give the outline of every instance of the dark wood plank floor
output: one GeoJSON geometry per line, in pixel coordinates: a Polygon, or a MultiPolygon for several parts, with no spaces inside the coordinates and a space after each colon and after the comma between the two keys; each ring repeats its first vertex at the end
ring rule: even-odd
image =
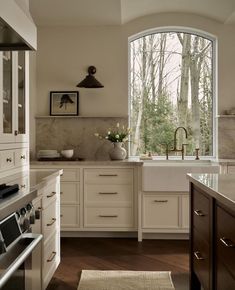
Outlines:
{"type": "Polygon", "coordinates": [[[189,259],[188,253],[189,251],[189,241],[153,240],[145,240],[139,244],[136,239],[122,239],[100,238],[62,238],[61,243],[61,254],[62,258],[61,263],[47,289],[48,290],[76,290],[79,282],[80,274],[82,269],[93,270],[128,270],[151,271],[172,271],[172,275],[173,281],[177,290],[189,290],[188,281],[189,259]]]}

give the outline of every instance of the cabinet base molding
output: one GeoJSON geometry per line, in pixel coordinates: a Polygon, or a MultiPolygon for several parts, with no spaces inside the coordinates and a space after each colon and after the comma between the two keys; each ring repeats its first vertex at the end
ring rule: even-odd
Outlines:
{"type": "MultiPolygon", "coordinates": [[[[138,232],[101,232],[103,231],[98,232],[90,231],[92,232],[87,231],[85,232],[76,232],[70,231],[63,232],[62,230],[61,235],[61,237],[72,237],[77,238],[79,237],[84,238],[88,237],[107,238],[137,238],[138,236],[138,232]]],[[[164,234],[160,233],[144,233],[143,236],[144,239],[156,239],[181,240],[188,240],[189,238],[189,234],[183,233],[185,234],[173,233],[168,233],[164,234]]]]}

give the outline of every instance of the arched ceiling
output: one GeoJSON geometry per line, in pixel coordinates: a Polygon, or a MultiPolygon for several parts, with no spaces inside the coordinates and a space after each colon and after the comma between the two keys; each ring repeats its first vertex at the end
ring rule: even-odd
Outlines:
{"type": "Polygon", "coordinates": [[[75,26],[98,25],[120,25],[126,23],[139,17],[155,13],[172,12],[180,12],[191,13],[211,18],[224,23],[235,23],[235,0],[30,0],[30,10],[33,18],[37,25],[42,26],[75,26]]]}

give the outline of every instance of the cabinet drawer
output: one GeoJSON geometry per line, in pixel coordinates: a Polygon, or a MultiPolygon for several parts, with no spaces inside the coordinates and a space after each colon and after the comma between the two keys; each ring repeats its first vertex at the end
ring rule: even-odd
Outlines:
{"type": "Polygon", "coordinates": [[[15,167],[15,154],[14,150],[7,150],[5,151],[4,151],[0,153],[1,161],[1,169],[7,170],[15,167]]]}
{"type": "Polygon", "coordinates": [[[28,161],[28,150],[25,148],[21,148],[23,149],[17,149],[15,152],[15,163],[17,167],[27,165],[28,161]]]}
{"type": "Polygon", "coordinates": [[[78,169],[63,169],[63,175],[61,177],[61,181],[79,181],[80,177],[80,170],[78,169]]]}
{"type": "Polygon", "coordinates": [[[67,227],[71,228],[72,227],[79,227],[79,206],[73,205],[61,205],[61,228],[65,228],[67,227]]]}
{"type": "Polygon", "coordinates": [[[85,184],[132,184],[133,182],[133,170],[131,169],[85,169],[84,172],[84,180],[85,184]]]}
{"type": "Polygon", "coordinates": [[[207,243],[211,242],[210,241],[209,235],[210,231],[210,200],[204,195],[198,191],[194,189],[193,196],[193,224],[195,228],[199,231],[204,238],[207,243]]]}
{"type": "Polygon", "coordinates": [[[85,208],[85,213],[84,226],[87,227],[111,228],[126,228],[133,227],[133,212],[132,208],[111,208],[113,207],[105,208],[99,208],[94,207],[90,208],[85,208]]]}
{"type": "Polygon", "coordinates": [[[52,183],[43,189],[43,193],[42,202],[43,209],[45,209],[51,202],[55,202],[57,198],[58,192],[58,186],[56,182],[55,182],[53,183],[52,183]]]}
{"type": "Polygon", "coordinates": [[[217,254],[219,258],[227,267],[234,276],[235,278],[235,262],[234,264],[235,258],[235,234],[234,230],[235,226],[235,217],[230,214],[222,208],[218,206],[216,207],[217,225],[217,235],[216,239],[217,247],[217,254]]]}
{"type": "Polygon", "coordinates": [[[205,242],[203,238],[198,231],[194,229],[193,236],[193,264],[194,270],[198,277],[202,285],[205,290],[210,289],[212,270],[212,265],[210,265],[210,250],[209,245],[205,242]]]}
{"type": "Polygon", "coordinates": [[[182,227],[185,228],[189,228],[189,196],[182,196],[181,203],[182,201],[182,227]]]}
{"type": "Polygon", "coordinates": [[[84,195],[85,204],[86,203],[95,203],[100,204],[109,203],[121,203],[128,204],[132,205],[133,195],[133,189],[131,184],[129,185],[121,185],[123,184],[115,185],[107,184],[101,185],[102,184],[97,185],[93,185],[91,184],[85,186],[84,195]]]}
{"type": "Polygon", "coordinates": [[[57,229],[57,225],[58,221],[57,220],[57,206],[56,202],[52,202],[47,208],[43,210],[43,220],[42,218],[43,229],[44,243],[46,243],[51,234],[57,229]]]}
{"type": "Polygon", "coordinates": [[[143,198],[143,228],[179,228],[179,200],[178,196],[156,195],[145,195],[143,198]]]}
{"type": "Polygon", "coordinates": [[[54,235],[48,242],[45,246],[44,249],[42,265],[43,265],[42,270],[43,283],[44,285],[43,289],[45,289],[45,287],[51,279],[57,266],[58,266],[60,260],[60,256],[58,242],[57,240],[59,239],[58,233],[55,233],[54,235]]]}
{"type": "Polygon", "coordinates": [[[79,183],[66,182],[62,182],[61,185],[60,193],[61,195],[61,203],[64,204],[69,203],[74,204],[79,204],[79,183]]]}

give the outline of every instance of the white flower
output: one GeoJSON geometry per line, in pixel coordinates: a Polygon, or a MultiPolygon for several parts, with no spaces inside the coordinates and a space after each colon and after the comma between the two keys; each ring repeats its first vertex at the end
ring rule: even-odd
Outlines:
{"type": "Polygon", "coordinates": [[[118,133],[116,136],[115,134],[115,138],[117,138],[118,140],[119,136],[118,133]]]}
{"type": "Polygon", "coordinates": [[[106,133],[109,135],[112,133],[109,131],[106,133]]]}
{"type": "Polygon", "coordinates": [[[108,139],[110,137],[106,136],[105,135],[105,139],[108,139]]]}
{"type": "Polygon", "coordinates": [[[99,133],[97,133],[93,134],[97,137],[99,137],[99,133]]]}
{"type": "Polygon", "coordinates": [[[119,128],[119,123],[117,123],[117,128],[119,128]]]}

